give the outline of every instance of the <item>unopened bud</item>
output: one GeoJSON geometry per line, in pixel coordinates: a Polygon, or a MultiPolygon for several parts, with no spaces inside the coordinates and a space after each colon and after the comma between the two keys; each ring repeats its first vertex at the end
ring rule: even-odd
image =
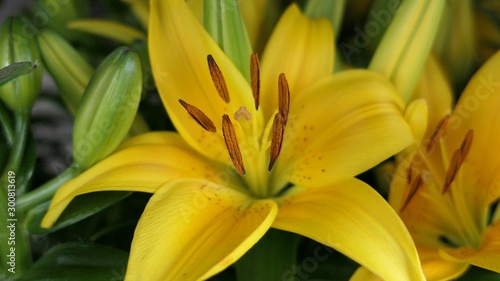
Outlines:
{"type": "Polygon", "coordinates": [[[112,152],[120,143],[129,130],[138,108],[142,90],[142,82],[141,65],[138,55],[125,47],[121,47],[108,56],[102,63],[94,74],[86,89],[76,116],[73,132],[73,152],[74,160],[81,168],[86,169],[112,152]]]}
{"type": "Polygon", "coordinates": [[[435,39],[446,1],[418,0],[420,1],[403,1],[396,14],[389,26],[375,52],[369,66],[369,69],[377,72],[390,79],[407,105],[410,101],[410,96],[414,91],[424,67],[435,39]]]}
{"type": "Polygon", "coordinates": [[[41,56],[46,67],[55,81],[60,91],[63,100],[66,104],[71,112],[75,114],[85,89],[91,78],[94,70],[76,50],[64,39],[56,33],[50,30],[46,29],[40,32],[37,38],[40,50],[41,56]]]}
{"type": "Polygon", "coordinates": [[[38,66],[35,70],[25,75],[20,76],[0,86],[0,96],[3,100],[12,110],[17,111],[30,110],[41,88],[42,76],[42,70],[39,65],[40,57],[37,45],[34,37],[30,34],[26,34],[25,25],[20,18],[9,18],[5,20],[0,28],[0,68],[2,68],[20,62],[30,62],[38,66]]]}

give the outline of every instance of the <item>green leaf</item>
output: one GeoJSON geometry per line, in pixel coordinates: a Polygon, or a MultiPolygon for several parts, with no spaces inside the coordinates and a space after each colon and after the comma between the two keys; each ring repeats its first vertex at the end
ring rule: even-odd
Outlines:
{"type": "Polygon", "coordinates": [[[128,256],[126,252],[110,247],[101,245],[84,243],[69,243],[56,246],[47,252],[43,257],[39,259],[29,271],[16,281],[36,280],[53,281],[79,280],[80,281],[90,280],[94,281],[103,280],[123,280],[125,272],[128,256]]]}
{"type": "Polygon", "coordinates": [[[270,229],[258,243],[253,247],[239,260],[235,263],[236,272],[238,281],[282,280],[293,280],[296,268],[297,250],[297,245],[301,237],[293,233],[278,230],[274,229],[270,229]]]}
{"type": "Polygon", "coordinates": [[[43,234],[50,233],[80,221],[120,201],[129,196],[131,192],[113,192],[99,192],[86,194],[78,196],[71,202],[61,215],[55,225],[49,229],[41,228],[40,223],[49,206],[50,202],[45,202],[30,210],[27,214],[25,220],[28,231],[33,234],[43,234]]]}
{"type": "Polygon", "coordinates": [[[26,74],[29,73],[35,69],[36,69],[37,65],[38,64],[33,64],[30,62],[25,62],[27,61],[23,62],[17,62],[0,69],[0,85],[2,85],[18,77],[26,74]]]}
{"type": "Polygon", "coordinates": [[[500,274],[495,272],[480,268],[472,266],[467,272],[466,274],[456,280],[460,281],[500,281],[500,274]]]}

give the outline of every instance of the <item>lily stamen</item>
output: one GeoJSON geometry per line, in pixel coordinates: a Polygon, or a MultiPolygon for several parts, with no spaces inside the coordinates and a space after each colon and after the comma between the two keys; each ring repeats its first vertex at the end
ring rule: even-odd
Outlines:
{"type": "Polygon", "coordinates": [[[436,127],[432,134],[429,142],[426,147],[426,152],[429,153],[432,149],[434,145],[443,134],[445,129],[449,123],[450,115],[446,115],[446,116],[442,118],[436,127]]]}
{"type": "Polygon", "coordinates": [[[226,83],[223,75],[222,72],[215,61],[211,54],[207,55],[207,60],[210,73],[213,83],[222,100],[228,103],[230,102],[230,98],[226,83]]]}
{"type": "Polygon", "coordinates": [[[442,190],[442,194],[445,194],[449,189],[451,185],[457,174],[461,164],[460,162],[462,157],[460,149],[456,149],[454,153],[450,162],[450,164],[446,174],[445,182],[442,190]]]}
{"type": "Polygon", "coordinates": [[[419,189],[423,184],[422,176],[420,174],[415,178],[414,178],[410,185],[410,186],[407,197],[406,198],[400,210],[400,212],[403,212],[409,204],[419,189]]]}
{"type": "Polygon", "coordinates": [[[274,118],[271,131],[272,139],[271,138],[270,155],[270,160],[268,168],[268,171],[271,171],[278,157],[282,147],[283,137],[284,136],[285,122],[282,115],[279,113],[277,113],[274,118]]]}
{"type": "Polygon", "coordinates": [[[271,171],[278,157],[282,147],[284,132],[288,118],[290,103],[290,93],[288,83],[285,74],[281,73],[278,79],[278,113],[275,115],[272,126],[271,135],[270,160],[268,168],[268,171],[271,171]]]}
{"type": "Polygon", "coordinates": [[[407,183],[410,184],[412,179],[412,166],[410,165],[406,171],[406,175],[407,183]]]}
{"type": "Polygon", "coordinates": [[[229,116],[224,113],[222,123],[222,129],[223,135],[228,152],[234,166],[240,175],[245,175],[245,170],[242,155],[239,146],[234,128],[229,116]]]}
{"type": "Polygon", "coordinates": [[[470,149],[472,143],[473,137],[473,131],[470,129],[469,129],[461,145],[460,150],[461,154],[460,165],[463,163],[470,149]]]}
{"type": "Polygon", "coordinates": [[[260,92],[260,65],[259,61],[258,56],[256,53],[252,53],[250,60],[250,70],[251,86],[254,100],[255,104],[255,108],[257,111],[259,106],[260,92]]]}
{"type": "Polygon", "coordinates": [[[442,194],[444,194],[448,191],[450,187],[465,159],[470,149],[472,143],[473,137],[473,130],[468,130],[460,147],[454,153],[450,162],[450,165],[447,171],[446,176],[445,182],[443,187],[442,194]]]}
{"type": "Polygon", "coordinates": [[[278,105],[279,113],[282,115],[285,126],[286,125],[288,118],[289,111],[290,105],[290,95],[289,86],[286,77],[284,73],[279,74],[278,85],[278,94],[279,92],[278,101],[278,105]]]}
{"type": "Polygon", "coordinates": [[[179,99],[180,104],[184,107],[190,116],[204,129],[210,132],[217,132],[216,127],[211,119],[206,115],[199,109],[193,105],[189,104],[181,99],[179,99]]]}

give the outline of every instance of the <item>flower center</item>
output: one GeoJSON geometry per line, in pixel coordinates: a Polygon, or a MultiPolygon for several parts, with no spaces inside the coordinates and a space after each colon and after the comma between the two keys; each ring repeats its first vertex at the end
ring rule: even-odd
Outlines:
{"type": "MultiPolygon", "coordinates": [[[[278,78],[278,111],[275,115],[270,130],[270,141],[265,140],[263,145],[259,145],[260,141],[255,139],[262,137],[249,133],[248,124],[252,119],[252,115],[247,109],[247,105],[242,105],[234,113],[233,120],[238,122],[247,140],[246,144],[250,143],[257,144],[257,149],[245,149],[243,154],[240,145],[241,140],[231,118],[228,114],[223,114],[222,119],[222,135],[232,164],[237,172],[242,176],[249,186],[250,191],[255,195],[259,197],[265,197],[269,196],[268,179],[268,174],[261,168],[267,166],[267,173],[272,170],[277,160],[282,148],[284,133],[288,118],[290,103],[290,93],[288,83],[285,76],[282,72],[278,78]],[[269,147],[269,155],[264,154],[269,147]],[[248,142],[248,137],[253,138],[248,142]],[[268,164],[263,163],[268,160],[268,164]]],[[[212,56],[208,54],[207,62],[211,78],[220,98],[228,105],[230,102],[230,96],[223,73],[212,56]]],[[[180,103],[194,120],[205,130],[212,133],[217,133],[217,129],[214,123],[208,116],[195,106],[179,98],[180,103]]],[[[257,54],[252,54],[250,60],[250,81],[255,109],[259,110],[260,94],[260,68],[257,54]]]]}
{"type": "Polygon", "coordinates": [[[470,185],[473,180],[464,178],[464,174],[458,175],[470,150],[473,139],[473,130],[468,130],[460,146],[454,150],[450,159],[446,154],[446,147],[441,139],[449,120],[449,116],[445,116],[438,125],[430,137],[429,142],[420,149],[412,158],[409,166],[406,172],[406,178],[408,187],[405,199],[399,213],[403,213],[414,198],[416,194],[420,192],[422,196],[435,205],[434,210],[439,210],[439,216],[445,221],[447,233],[442,233],[439,240],[448,246],[452,245],[461,246],[467,245],[475,247],[479,246],[482,229],[481,223],[477,221],[474,215],[474,210],[471,210],[467,201],[472,199],[467,198],[468,194],[466,190],[472,188],[464,184],[470,185]],[[444,165],[449,164],[443,168],[439,166],[442,161],[436,161],[436,157],[431,155],[435,152],[436,145],[440,145],[441,158],[444,165]]]}

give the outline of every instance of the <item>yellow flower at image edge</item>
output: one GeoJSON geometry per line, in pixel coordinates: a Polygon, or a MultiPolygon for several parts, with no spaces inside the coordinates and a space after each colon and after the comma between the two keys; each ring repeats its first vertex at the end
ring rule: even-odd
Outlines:
{"type": "Polygon", "coordinates": [[[500,196],[500,118],[498,114],[500,103],[500,52],[497,52],[473,77],[469,82],[454,110],[449,116],[444,117],[434,130],[429,132],[419,148],[415,150],[400,164],[391,186],[389,201],[398,211],[413,237],[418,250],[424,272],[428,280],[450,280],[463,274],[470,264],[500,273],[500,210],[498,203],[500,196]]]}
{"type": "Polygon", "coordinates": [[[141,135],[127,141],[117,151],[62,187],[56,194],[42,225],[49,228],[76,195],[98,191],[122,190],[154,193],[136,227],[125,280],[200,280],[209,278],[231,265],[255,244],[271,227],[300,234],[336,249],[352,258],[386,280],[424,280],[417,254],[409,233],[388,203],[369,186],[353,177],[401,150],[413,141],[410,130],[401,115],[403,105],[391,84],[381,76],[367,71],[352,71],[332,75],[334,50],[332,30],[326,20],[307,20],[294,4],[284,13],[268,44],[260,64],[256,54],[251,57],[251,83],[247,82],[236,68],[199,24],[182,0],[152,1],[148,38],[153,71],[162,100],[179,133],[158,132],[141,135]]]}

